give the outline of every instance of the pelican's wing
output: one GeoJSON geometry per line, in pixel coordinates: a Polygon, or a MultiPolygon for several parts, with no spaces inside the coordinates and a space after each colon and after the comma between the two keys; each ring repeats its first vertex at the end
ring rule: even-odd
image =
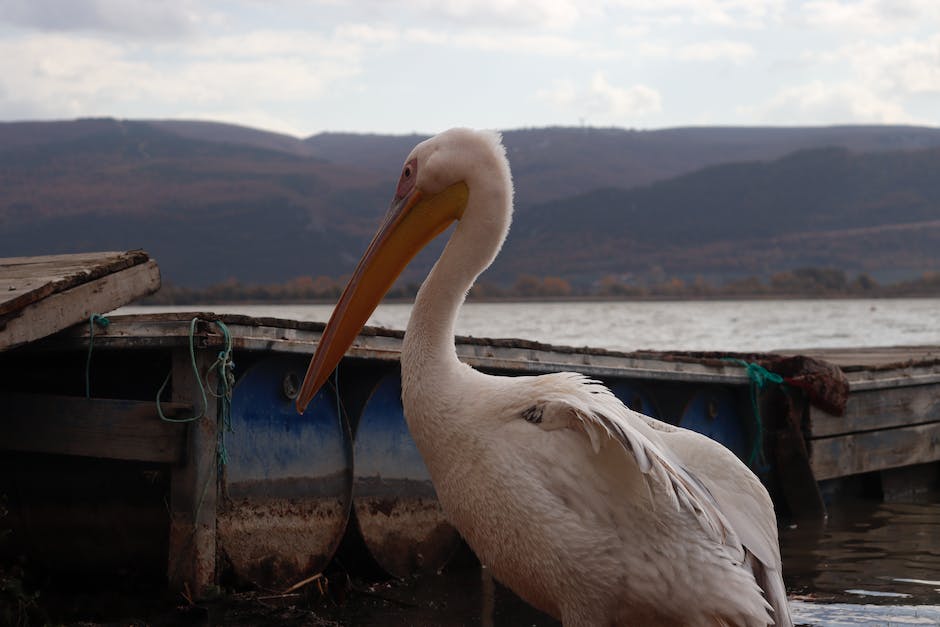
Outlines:
{"type": "Polygon", "coordinates": [[[638,414],[629,409],[604,386],[577,373],[556,373],[536,377],[538,401],[521,412],[523,417],[545,429],[573,428],[584,432],[596,453],[609,441],[615,442],[635,458],[641,472],[658,479],[672,489],[667,493],[677,508],[683,507],[694,513],[704,528],[713,533],[725,544],[743,552],[738,536],[723,514],[719,505],[706,486],[677,459],[661,442],[659,433],[638,414]]]}
{"type": "Polygon", "coordinates": [[[782,569],[773,502],[758,478],[729,450],[707,437],[692,431],[677,428],[644,416],[649,426],[662,432],[662,440],[668,448],[694,476],[698,477],[715,500],[727,520],[739,537],[745,548],[759,563],[751,565],[756,579],[773,607],[776,624],[780,626],[792,625],[781,573],[782,569]]]}

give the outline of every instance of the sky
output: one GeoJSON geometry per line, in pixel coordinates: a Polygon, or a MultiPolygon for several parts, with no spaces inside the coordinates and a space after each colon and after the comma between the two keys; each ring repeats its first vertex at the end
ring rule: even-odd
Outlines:
{"type": "Polygon", "coordinates": [[[940,0],[925,0],[423,0],[0,0],[0,121],[91,117],[204,119],[235,123],[303,137],[322,131],[433,133],[452,126],[499,128],[590,125],[648,129],[692,125],[760,125],[897,124],[940,125],[940,0]]]}

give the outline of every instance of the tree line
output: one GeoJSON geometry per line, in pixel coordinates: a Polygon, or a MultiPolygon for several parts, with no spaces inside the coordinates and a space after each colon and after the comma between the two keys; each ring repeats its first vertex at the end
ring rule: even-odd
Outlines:
{"type": "MultiPolygon", "coordinates": [[[[604,299],[679,299],[885,297],[940,297],[940,272],[926,272],[918,278],[882,284],[866,273],[850,276],[842,270],[828,268],[806,267],[776,273],[766,278],[750,276],[717,284],[700,277],[689,280],[676,277],[668,277],[657,280],[644,280],[628,275],[606,275],[589,284],[577,284],[558,276],[519,275],[510,286],[484,281],[477,283],[468,296],[469,300],[604,299]]],[[[143,300],[143,304],[176,305],[237,302],[335,302],[342,292],[347,277],[301,276],[276,284],[245,284],[235,279],[201,288],[166,284],[155,294],[143,300]]],[[[406,300],[415,297],[419,284],[414,282],[400,282],[391,289],[387,298],[406,300]]]]}

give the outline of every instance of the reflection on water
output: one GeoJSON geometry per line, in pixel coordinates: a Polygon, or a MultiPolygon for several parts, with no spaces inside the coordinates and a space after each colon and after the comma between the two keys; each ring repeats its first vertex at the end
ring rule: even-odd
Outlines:
{"type": "Polygon", "coordinates": [[[940,503],[883,503],[859,501],[830,508],[829,519],[825,524],[804,524],[781,528],[781,544],[786,581],[795,618],[798,623],[832,627],[847,625],[940,625],[940,503]]]}

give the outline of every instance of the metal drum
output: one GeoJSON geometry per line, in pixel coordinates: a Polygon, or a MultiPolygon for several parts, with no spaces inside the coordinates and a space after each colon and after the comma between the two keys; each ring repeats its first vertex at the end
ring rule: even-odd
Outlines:
{"type": "Polygon", "coordinates": [[[679,425],[703,434],[719,442],[736,454],[740,459],[746,459],[749,452],[749,431],[735,398],[727,389],[716,387],[697,390],[685,406],[679,425]]]}
{"type": "Polygon", "coordinates": [[[382,378],[372,392],[364,408],[357,428],[354,447],[356,460],[353,493],[353,507],[365,545],[378,564],[392,576],[403,577],[418,572],[433,572],[444,566],[459,546],[459,535],[447,521],[439,504],[427,469],[407,428],[401,402],[401,383],[397,372],[382,378]]]}
{"type": "Polygon", "coordinates": [[[609,389],[628,407],[633,410],[654,418],[659,418],[659,412],[650,395],[641,387],[633,383],[619,381],[608,385],[609,389]]]}
{"type": "Polygon", "coordinates": [[[299,356],[277,356],[260,361],[248,369],[235,386],[232,399],[231,428],[223,433],[228,460],[223,469],[225,498],[219,508],[218,533],[220,546],[237,577],[268,588],[285,587],[324,569],[342,539],[351,508],[352,472],[352,447],[348,424],[339,414],[334,394],[327,386],[318,393],[302,416],[296,412],[294,400],[307,367],[308,358],[299,356]]]}

